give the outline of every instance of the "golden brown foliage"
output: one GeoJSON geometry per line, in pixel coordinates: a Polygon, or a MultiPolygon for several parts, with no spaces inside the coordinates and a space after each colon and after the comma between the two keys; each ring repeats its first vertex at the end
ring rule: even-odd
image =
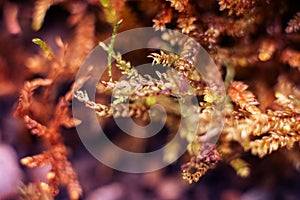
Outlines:
{"type": "Polygon", "coordinates": [[[189,182],[189,183],[196,182],[206,173],[206,171],[212,168],[216,165],[220,158],[219,154],[217,150],[214,145],[208,143],[200,146],[199,150],[198,150],[197,154],[192,156],[190,161],[182,165],[182,173],[183,179],[189,182]]]}
{"type": "Polygon", "coordinates": [[[228,0],[218,0],[218,2],[220,6],[220,10],[222,11],[226,9],[228,10],[228,15],[230,15],[234,14],[238,16],[246,13],[247,12],[251,12],[254,7],[255,9],[255,5],[256,1],[254,0],[247,1],[241,0],[232,1],[228,0]]]}
{"type": "Polygon", "coordinates": [[[286,49],[282,52],[281,59],[283,63],[285,63],[289,64],[292,67],[298,68],[299,71],[300,69],[300,52],[298,51],[297,51],[290,49],[286,49]]]}
{"type": "Polygon", "coordinates": [[[19,189],[20,191],[20,200],[53,200],[53,196],[45,191],[43,188],[44,186],[44,184],[30,183],[27,185],[21,185],[19,189]]]}
{"type": "Polygon", "coordinates": [[[294,17],[288,22],[288,25],[285,30],[288,33],[290,33],[299,31],[300,27],[300,12],[299,12],[297,13],[296,13],[294,17]]]}
{"type": "Polygon", "coordinates": [[[259,114],[260,112],[260,110],[255,106],[259,104],[252,93],[246,90],[248,87],[248,86],[241,82],[233,82],[229,88],[228,91],[228,95],[231,97],[232,101],[236,103],[240,108],[245,110],[252,114],[259,114]]]}
{"type": "Polygon", "coordinates": [[[82,195],[82,190],[77,178],[77,176],[71,165],[67,159],[67,155],[68,155],[66,147],[63,143],[60,131],[61,126],[71,127],[75,126],[74,118],[72,121],[68,114],[68,110],[69,102],[72,97],[71,92],[68,92],[65,96],[61,98],[55,108],[53,119],[49,122],[47,126],[41,124],[30,117],[31,112],[32,100],[34,90],[41,86],[48,86],[53,82],[46,79],[37,79],[30,82],[26,82],[16,110],[15,115],[23,119],[28,129],[30,129],[32,134],[36,135],[43,138],[44,143],[48,150],[38,155],[26,157],[21,160],[22,164],[32,168],[35,167],[40,167],[47,164],[51,164],[51,169],[47,175],[48,183],[41,183],[40,187],[43,192],[53,196],[58,195],[58,188],[60,184],[65,185],[68,187],[69,194],[71,199],[77,199],[82,195]]]}
{"type": "Polygon", "coordinates": [[[43,23],[44,19],[45,16],[47,11],[52,5],[63,2],[63,0],[40,0],[35,2],[35,6],[33,16],[32,28],[35,30],[39,30],[41,27],[43,23]]]}
{"type": "MultiPolygon", "coordinates": [[[[65,76],[73,76],[82,61],[82,60],[70,63],[68,63],[70,57],[76,57],[82,59],[87,55],[87,51],[70,52],[66,54],[69,45],[64,44],[60,38],[56,39],[57,44],[61,49],[61,54],[57,57],[48,46],[45,42],[39,39],[34,39],[33,42],[40,46],[43,52],[43,57],[41,61],[39,57],[30,58],[30,64],[45,64],[39,67],[49,67],[45,74],[46,78],[37,78],[30,81],[26,81],[22,90],[17,107],[14,114],[17,117],[23,119],[25,124],[32,134],[41,137],[46,149],[43,153],[37,155],[25,157],[20,160],[22,164],[32,168],[39,167],[46,165],[50,165],[51,169],[47,174],[47,183],[41,182],[38,187],[42,192],[53,197],[57,195],[59,191],[59,186],[62,185],[67,187],[70,199],[79,199],[82,194],[82,189],[77,177],[77,175],[68,159],[68,151],[66,146],[64,145],[61,133],[61,127],[71,128],[77,125],[79,121],[71,116],[69,107],[73,96],[73,91],[81,87],[84,83],[87,77],[83,78],[73,85],[64,96],[60,96],[57,105],[53,96],[50,92],[57,86],[54,82],[65,76]],[[34,94],[36,89],[43,89],[39,95],[34,94]],[[46,66],[50,60],[49,66],[46,66]]],[[[78,45],[86,42],[81,40],[82,36],[76,37],[75,35],[74,40],[78,45]]],[[[88,43],[90,49],[92,45],[88,43]]],[[[82,31],[77,34],[82,34],[82,31]]]]}
{"type": "Polygon", "coordinates": [[[166,6],[164,3],[162,6],[162,11],[156,15],[155,19],[152,20],[154,24],[153,26],[155,29],[156,30],[165,30],[166,26],[166,24],[171,22],[172,16],[172,10],[169,8],[165,8],[166,6]]]}
{"type": "Polygon", "coordinates": [[[233,82],[229,89],[228,93],[233,101],[240,107],[241,111],[237,111],[234,115],[236,119],[234,121],[228,120],[224,128],[224,131],[228,140],[235,140],[241,144],[245,151],[251,150],[252,154],[262,157],[283,147],[292,148],[294,144],[299,141],[299,106],[294,103],[284,95],[278,92],[275,95],[276,99],[275,103],[283,108],[280,110],[273,110],[269,109],[263,114],[260,109],[256,107],[257,101],[252,93],[246,90],[247,86],[240,82],[233,82]],[[250,114],[242,116],[242,110],[246,110],[250,114]]]}

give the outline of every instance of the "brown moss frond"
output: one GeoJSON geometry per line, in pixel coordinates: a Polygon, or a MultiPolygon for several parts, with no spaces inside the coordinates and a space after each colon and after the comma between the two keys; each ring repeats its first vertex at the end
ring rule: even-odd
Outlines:
{"type": "Polygon", "coordinates": [[[153,23],[153,28],[156,30],[161,30],[161,31],[165,30],[166,26],[166,24],[170,23],[172,18],[172,10],[169,8],[165,6],[167,5],[163,4],[162,7],[161,13],[160,11],[152,21],[154,24],[153,23]]]}
{"type": "Polygon", "coordinates": [[[245,90],[249,87],[248,86],[241,82],[233,82],[229,88],[228,90],[228,94],[231,98],[233,102],[234,102],[242,108],[240,109],[244,109],[252,114],[257,114],[261,113],[261,112],[258,107],[255,106],[258,105],[258,102],[252,92],[245,90]]]}
{"type": "Polygon", "coordinates": [[[39,167],[47,164],[51,164],[51,169],[47,176],[48,180],[48,183],[44,183],[43,191],[53,196],[57,195],[59,190],[58,188],[61,184],[71,188],[69,192],[71,199],[77,199],[82,195],[82,190],[77,178],[77,176],[71,165],[67,159],[68,154],[66,146],[63,144],[63,140],[60,131],[61,126],[66,125],[70,127],[74,125],[74,123],[68,115],[68,110],[69,102],[72,97],[71,92],[68,92],[65,96],[61,98],[55,109],[53,118],[47,125],[43,125],[30,117],[29,114],[33,92],[39,85],[47,86],[52,82],[46,79],[37,79],[30,82],[26,82],[19,101],[19,104],[16,110],[16,116],[22,117],[28,129],[30,129],[32,134],[37,135],[42,138],[47,149],[46,151],[38,155],[26,157],[21,160],[21,163],[29,167],[39,167]],[[66,121],[62,119],[67,118],[66,121]]]}
{"type": "Polygon", "coordinates": [[[29,114],[32,101],[32,97],[34,93],[34,90],[41,86],[49,86],[53,81],[49,79],[36,79],[34,80],[25,82],[23,89],[21,91],[19,99],[18,105],[14,113],[14,116],[18,117],[22,117],[21,118],[28,114],[29,114]]]}
{"type": "Polygon", "coordinates": [[[287,48],[289,49],[285,49],[282,53],[280,58],[283,63],[287,63],[288,64],[292,67],[298,68],[299,71],[300,69],[300,52],[292,49],[287,48]]]}
{"type": "Polygon", "coordinates": [[[220,7],[221,12],[222,11],[226,9],[228,10],[228,15],[230,15],[234,14],[238,16],[247,13],[251,12],[255,7],[255,5],[256,1],[254,0],[247,1],[239,0],[218,0],[218,1],[220,7]]]}
{"type": "Polygon", "coordinates": [[[201,144],[196,155],[193,155],[190,160],[190,161],[182,165],[182,175],[183,179],[187,181],[189,183],[198,182],[199,179],[205,174],[207,170],[214,168],[220,159],[219,153],[218,152],[214,145],[207,143],[206,143],[202,145],[201,144]]]}
{"type": "Polygon", "coordinates": [[[65,0],[38,0],[40,1],[36,1],[35,4],[33,16],[32,28],[37,31],[40,29],[43,23],[44,19],[45,16],[47,11],[52,5],[60,3],[64,1],[65,0]]]}

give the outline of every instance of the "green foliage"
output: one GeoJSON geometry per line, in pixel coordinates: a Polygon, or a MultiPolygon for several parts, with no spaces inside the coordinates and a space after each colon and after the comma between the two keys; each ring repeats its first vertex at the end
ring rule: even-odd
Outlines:
{"type": "Polygon", "coordinates": [[[50,47],[45,43],[47,42],[45,42],[39,38],[36,38],[32,39],[32,42],[39,46],[42,50],[45,57],[50,60],[53,58],[54,58],[54,56],[53,52],[50,47]]]}
{"type": "Polygon", "coordinates": [[[117,18],[117,12],[112,6],[110,2],[110,0],[100,0],[101,5],[104,7],[104,11],[106,19],[107,22],[113,24],[116,22],[117,18]]]}

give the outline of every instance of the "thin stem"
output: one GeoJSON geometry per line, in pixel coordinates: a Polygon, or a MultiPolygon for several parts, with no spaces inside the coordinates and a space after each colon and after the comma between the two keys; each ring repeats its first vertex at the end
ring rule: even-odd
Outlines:
{"type": "Polygon", "coordinates": [[[108,59],[108,75],[110,79],[110,83],[112,80],[112,68],[111,61],[114,54],[114,52],[113,48],[115,40],[117,33],[117,31],[121,24],[123,20],[121,19],[122,20],[118,21],[114,28],[110,44],[109,43],[108,59]]]}

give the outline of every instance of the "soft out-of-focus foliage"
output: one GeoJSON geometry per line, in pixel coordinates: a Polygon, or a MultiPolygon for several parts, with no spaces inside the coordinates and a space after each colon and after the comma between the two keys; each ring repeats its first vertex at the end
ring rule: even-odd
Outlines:
{"type": "Polygon", "coordinates": [[[288,23],[288,25],[285,30],[288,33],[290,33],[299,31],[300,27],[300,12],[296,13],[293,19],[291,19],[288,23]]]}
{"type": "MultiPolygon", "coordinates": [[[[103,0],[70,1],[60,0],[37,0],[27,3],[5,1],[1,3],[5,29],[0,35],[1,44],[0,57],[0,98],[15,95],[19,90],[20,96],[14,115],[22,120],[31,133],[39,138],[44,148],[43,152],[36,155],[28,155],[20,160],[23,165],[33,168],[48,164],[52,167],[46,176],[46,182],[32,183],[20,188],[21,199],[50,199],[57,195],[61,186],[66,186],[70,199],[79,199],[83,192],[77,174],[68,158],[71,150],[64,144],[62,130],[71,128],[80,123],[79,119],[73,119],[70,109],[70,102],[74,96],[88,107],[95,110],[101,122],[108,120],[112,115],[122,117],[132,117],[142,122],[148,122],[149,118],[148,112],[151,106],[157,102],[166,107],[168,115],[166,126],[170,137],[177,131],[180,114],[177,104],[178,93],[173,85],[181,82],[172,78],[173,69],[188,82],[199,98],[198,109],[199,120],[203,126],[198,127],[196,137],[191,137],[189,127],[184,127],[181,136],[187,139],[190,144],[182,162],[182,177],[189,183],[196,182],[210,169],[215,167],[220,162],[228,163],[241,177],[248,177],[252,169],[244,155],[248,153],[263,159],[268,155],[277,151],[285,156],[287,162],[299,169],[300,163],[299,151],[300,129],[300,92],[299,88],[300,66],[299,6],[292,1],[238,0],[195,1],[191,0],[149,0],[145,1],[103,0]],[[153,52],[147,57],[153,59],[153,64],[159,64],[172,69],[164,73],[157,73],[158,78],[140,76],[131,62],[112,50],[114,46],[99,45],[109,53],[109,57],[116,59],[116,65],[111,66],[109,73],[97,87],[97,100],[102,103],[90,101],[86,92],[79,89],[89,77],[89,70],[78,85],[73,83],[77,71],[87,55],[95,46],[97,42],[101,41],[111,34],[115,25],[120,19],[124,19],[118,31],[152,25],[156,30],[177,29],[195,39],[209,52],[223,76],[226,89],[225,124],[217,145],[203,142],[208,130],[214,103],[217,99],[186,57],[164,52],[153,52]],[[60,19],[65,23],[65,29],[72,33],[65,42],[57,34],[55,44],[47,44],[43,39],[31,38],[41,49],[41,55],[28,52],[21,42],[2,42],[13,35],[17,37],[23,34],[28,38],[29,26],[38,34],[47,31],[47,15],[52,8],[58,8],[67,13],[65,18],[60,19]],[[119,72],[130,77],[127,81],[135,91],[124,97],[121,93],[113,102],[107,104],[107,99],[101,95],[111,95],[112,89],[117,86],[119,72]],[[130,105],[128,111],[124,103],[129,98],[130,105]]],[[[171,149],[166,154],[165,158],[170,160],[176,153],[176,148],[171,149]]],[[[176,44],[176,35],[165,35],[165,39],[176,44]]],[[[187,49],[187,53],[192,53],[192,49],[187,49]]]]}
{"type": "MultiPolygon", "coordinates": [[[[32,168],[35,167],[40,167],[50,163],[51,169],[47,174],[48,183],[41,182],[37,187],[48,195],[54,196],[58,194],[59,189],[59,185],[66,185],[71,199],[77,199],[83,194],[75,172],[67,158],[67,148],[63,143],[60,131],[62,126],[69,128],[74,127],[79,121],[70,117],[70,112],[69,108],[73,90],[82,86],[73,85],[69,92],[60,98],[56,105],[51,97],[50,90],[55,87],[54,82],[59,76],[63,75],[66,71],[58,70],[64,67],[64,60],[61,60],[54,55],[52,51],[45,42],[38,39],[34,39],[33,42],[37,44],[42,48],[45,58],[52,61],[53,65],[47,78],[37,78],[33,80],[25,82],[23,89],[21,91],[21,95],[15,112],[15,116],[24,120],[24,122],[33,135],[36,135],[42,138],[47,150],[40,154],[23,158],[21,160],[22,164],[32,168]],[[47,87],[40,95],[34,97],[35,90],[41,87],[47,87]],[[46,117],[43,122],[39,122],[34,119],[46,115],[46,117]],[[50,110],[54,110],[53,115],[48,117],[45,112],[50,112],[50,110]]],[[[64,45],[59,38],[57,43],[63,47],[64,45]]],[[[69,69],[67,73],[70,73],[69,69]]]]}

